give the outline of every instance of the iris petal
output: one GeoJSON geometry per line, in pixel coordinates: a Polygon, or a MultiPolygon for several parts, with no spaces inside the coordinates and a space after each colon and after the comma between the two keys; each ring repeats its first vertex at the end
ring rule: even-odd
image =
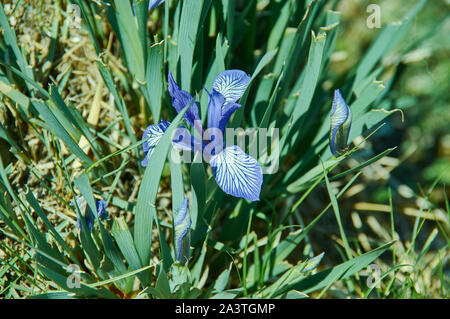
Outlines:
{"type": "Polygon", "coordinates": [[[149,11],[165,2],[165,0],[150,0],[149,5],[149,9],[148,9],[149,11]]]}
{"type": "Polygon", "coordinates": [[[329,138],[330,146],[331,150],[334,155],[341,155],[345,151],[351,126],[352,117],[351,110],[348,106],[343,98],[339,89],[334,91],[334,96],[330,118],[330,134],[329,138]]]}
{"type": "Polygon", "coordinates": [[[241,105],[237,103],[230,102],[230,103],[225,104],[222,109],[222,114],[221,119],[219,124],[219,128],[224,132],[226,128],[226,126],[231,116],[237,109],[241,107],[241,105]]]}
{"type": "Polygon", "coordinates": [[[209,95],[208,114],[208,119],[207,126],[208,124],[208,129],[217,128],[221,130],[223,135],[224,131],[225,133],[226,126],[231,116],[241,105],[233,102],[226,103],[225,97],[219,92],[213,88],[211,94],[207,91],[209,95]]]}
{"type": "Polygon", "coordinates": [[[168,80],[169,84],[168,89],[170,95],[172,99],[172,104],[178,113],[182,111],[187,105],[192,104],[188,109],[184,116],[191,126],[195,127],[198,132],[202,134],[201,122],[198,108],[197,104],[192,96],[187,92],[180,89],[176,83],[173,77],[171,72],[169,72],[168,80]]]}
{"type": "Polygon", "coordinates": [[[147,127],[142,137],[142,140],[149,138],[150,139],[142,144],[144,152],[147,153],[143,161],[142,159],[141,166],[146,167],[149,159],[153,150],[171,123],[163,120],[158,124],[154,124],[147,127]]]}
{"type": "Polygon", "coordinates": [[[263,178],[262,175],[262,169],[255,159],[243,151],[238,146],[235,145],[226,147],[221,153],[212,157],[210,161],[214,176],[219,187],[226,193],[233,196],[245,198],[251,201],[257,201],[259,198],[263,178]]]}
{"type": "Polygon", "coordinates": [[[203,147],[203,145],[201,141],[190,133],[188,129],[184,127],[179,127],[181,128],[177,128],[172,139],[174,146],[180,150],[190,151],[194,152],[198,151],[202,151],[203,147]]]}
{"type": "Polygon", "coordinates": [[[177,213],[175,214],[174,219],[174,232],[175,242],[176,260],[180,261],[180,263],[184,265],[188,260],[189,256],[190,242],[190,235],[189,231],[191,226],[191,220],[188,205],[188,198],[185,198],[177,213]]]}
{"type": "Polygon", "coordinates": [[[108,214],[106,210],[107,204],[105,200],[101,199],[96,202],[97,214],[98,217],[104,219],[108,217],[108,214]]]}
{"type": "Polygon", "coordinates": [[[251,78],[244,72],[240,70],[226,70],[219,74],[215,80],[213,84],[213,89],[220,93],[224,96],[226,103],[233,103],[240,99],[246,90],[251,78]]]}
{"type": "Polygon", "coordinates": [[[219,123],[222,116],[222,108],[225,101],[225,99],[223,95],[213,88],[211,93],[206,90],[209,96],[208,112],[207,117],[207,127],[210,128],[217,128],[219,127],[219,123]]]}

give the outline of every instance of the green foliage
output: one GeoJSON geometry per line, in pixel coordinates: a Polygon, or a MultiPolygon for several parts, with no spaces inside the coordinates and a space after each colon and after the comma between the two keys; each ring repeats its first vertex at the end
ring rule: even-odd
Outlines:
{"type": "MultiPolygon", "coordinates": [[[[363,169],[389,155],[395,149],[390,147],[367,155],[358,142],[339,158],[333,157],[328,147],[329,117],[333,89],[340,88],[354,116],[349,141],[369,141],[396,108],[388,96],[398,79],[395,75],[400,64],[387,69],[381,61],[394,52],[406,37],[416,16],[428,4],[423,0],[410,9],[403,24],[384,26],[361,60],[337,78],[331,68],[336,45],[341,41],[341,14],[335,10],[337,1],[258,1],[208,0],[184,1],[166,0],[165,4],[148,12],[148,0],[121,1],[97,1],[73,0],[82,10],[82,27],[96,56],[96,66],[111,98],[108,106],[121,116],[101,130],[85,120],[83,112],[64,96],[64,82],[58,83],[30,63],[30,54],[19,47],[16,34],[2,4],[0,8],[0,113],[0,133],[2,152],[0,159],[0,234],[0,253],[9,257],[0,263],[0,295],[8,297],[53,298],[242,298],[292,298],[323,297],[334,285],[351,296],[370,297],[373,289],[363,286],[359,273],[388,251],[395,252],[396,235],[373,242],[377,248],[364,252],[345,229],[340,199],[359,177],[363,169]],[[251,202],[226,195],[218,188],[210,171],[204,163],[178,163],[171,155],[171,134],[183,121],[184,111],[175,116],[167,91],[167,74],[170,69],[182,88],[198,98],[202,121],[206,120],[207,96],[203,86],[210,87],[217,74],[224,70],[239,68],[251,74],[251,82],[229,126],[235,128],[280,129],[279,153],[272,153],[259,161],[262,166],[270,166],[271,161],[279,160],[279,168],[274,174],[264,174],[261,202],[251,202]],[[328,267],[325,261],[329,252],[321,248],[324,254],[313,253],[310,237],[331,207],[344,252],[338,264],[328,267]],[[185,196],[190,198],[192,248],[190,261],[184,266],[175,261],[172,233],[173,210],[180,206],[185,196]],[[117,208],[106,222],[96,217],[92,233],[78,231],[74,218],[81,209],[67,204],[77,195],[83,195],[92,211],[96,211],[95,198],[105,198],[110,206],[117,208]],[[171,120],[171,124],[152,154],[145,171],[139,164],[142,157],[140,136],[147,123],[157,123],[162,116],[171,120]],[[34,135],[53,169],[49,175],[41,172],[38,163],[40,159],[24,139],[7,122],[10,111],[17,115],[14,124],[34,135]],[[296,223],[307,210],[305,201],[320,191],[326,192],[323,208],[307,225],[296,223]],[[37,179],[37,185],[24,185],[24,194],[11,179],[19,162],[37,179]],[[117,189],[128,169],[140,181],[138,189],[130,199],[117,189]],[[64,218],[49,219],[51,211],[41,190],[52,196],[64,218]],[[68,265],[77,265],[81,286],[73,288],[67,280],[72,274],[68,265]],[[164,190],[170,194],[172,212],[157,208],[164,190]],[[345,181],[337,193],[333,181],[345,181]],[[354,162],[349,169],[339,169],[350,159],[354,162]],[[120,69],[111,55],[125,67],[120,69]]],[[[448,254],[448,229],[450,212],[447,205],[447,220],[428,239],[416,258],[415,268],[440,233],[446,237],[446,244],[438,253],[448,254]]],[[[66,1],[59,1],[52,25],[52,32],[61,33],[68,18],[66,1]]],[[[380,279],[389,279],[388,288],[395,286],[395,272],[411,262],[395,259],[380,279]]],[[[443,297],[448,295],[448,279],[440,263],[433,271],[440,272],[443,297]]],[[[58,50],[37,60],[39,65],[56,63],[58,50]]],[[[413,228],[413,246],[424,220],[420,210],[413,228]]],[[[396,297],[415,284],[407,282],[393,290],[396,297]]],[[[62,38],[54,37],[54,46],[65,47],[62,38]]],[[[436,176],[431,167],[426,176],[436,176]]],[[[414,248],[408,248],[408,253],[415,254],[414,248]]]]}

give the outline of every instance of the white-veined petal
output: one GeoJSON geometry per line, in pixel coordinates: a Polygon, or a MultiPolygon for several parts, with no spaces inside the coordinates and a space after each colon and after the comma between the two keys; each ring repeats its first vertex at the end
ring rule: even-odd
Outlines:
{"type": "Polygon", "coordinates": [[[171,123],[163,120],[158,124],[154,124],[147,127],[142,137],[142,141],[148,138],[150,139],[142,144],[143,149],[146,155],[143,161],[142,159],[141,166],[146,167],[149,159],[153,150],[171,123]]]}
{"type": "Polygon", "coordinates": [[[188,261],[189,257],[190,243],[190,234],[191,220],[188,205],[188,198],[185,198],[182,204],[174,216],[174,230],[175,244],[176,260],[180,261],[180,263],[184,265],[188,261]]]}
{"type": "Polygon", "coordinates": [[[150,0],[149,2],[149,6],[148,10],[151,10],[156,7],[160,5],[166,1],[164,0],[150,0]]]}
{"type": "Polygon", "coordinates": [[[233,103],[240,99],[244,93],[249,83],[251,78],[244,72],[240,70],[228,70],[224,71],[218,75],[213,84],[213,89],[220,93],[224,96],[225,100],[225,104],[229,103],[233,103]]]}
{"type": "Polygon", "coordinates": [[[243,151],[238,146],[234,145],[227,147],[220,153],[211,157],[210,163],[217,183],[224,192],[232,196],[245,198],[251,201],[257,201],[259,198],[263,178],[262,175],[262,169],[255,159],[243,151]]]}
{"type": "Polygon", "coordinates": [[[342,96],[338,88],[334,93],[334,97],[333,101],[332,108],[330,115],[330,134],[329,138],[330,146],[331,150],[334,155],[339,155],[346,149],[351,123],[352,118],[351,111],[342,96]]]}

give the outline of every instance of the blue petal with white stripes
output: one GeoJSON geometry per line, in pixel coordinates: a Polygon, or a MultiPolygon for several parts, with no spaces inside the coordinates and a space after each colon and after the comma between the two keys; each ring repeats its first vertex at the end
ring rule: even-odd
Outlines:
{"type": "Polygon", "coordinates": [[[238,146],[234,145],[227,147],[220,153],[211,157],[210,164],[213,170],[213,173],[217,183],[224,192],[232,196],[245,198],[251,201],[257,201],[259,198],[263,178],[262,175],[262,169],[255,159],[243,151],[238,146]]]}
{"type": "Polygon", "coordinates": [[[185,198],[179,209],[175,215],[174,213],[174,232],[175,246],[176,260],[180,262],[183,266],[187,262],[189,258],[190,242],[190,234],[191,220],[188,205],[189,201],[188,198],[185,198]]]}
{"type": "Polygon", "coordinates": [[[165,0],[150,0],[149,5],[149,11],[165,2],[165,0]]]}
{"type": "Polygon", "coordinates": [[[347,146],[349,134],[351,126],[352,116],[351,111],[349,107],[343,98],[339,89],[334,91],[334,96],[330,118],[330,129],[329,140],[331,152],[336,156],[341,155],[347,150],[347,146]]]}
{"type": "Polygon", "coordinates": [[[225,99],[225,104],[230,103],[234,103],[241,98],[246,90],[251,78],[244,72],[240,70],[227,70],[220,73],[215,80],[213,84],[213,89],[223,95],[225,99]]]}
{"type": "Polygon", "coordinates": [[[151,125],[146,128],[142,137],[142,140],[149,139],[142,144],[145,155],[145,158],[141,161],[141,165],[145,168],[148,164],[148,161],[150,157],[153,150],[169,126],[170,124],[169,122],[162,120],[160,123],[151,125]]]}

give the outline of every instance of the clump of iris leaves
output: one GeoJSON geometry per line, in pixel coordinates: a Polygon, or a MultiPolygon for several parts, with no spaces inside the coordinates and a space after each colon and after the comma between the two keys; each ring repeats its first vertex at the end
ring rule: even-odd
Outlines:
{"type": "MultiPolygon", "coordinates": [[[[306,298],[312,292],[323,293],[339,280],[360,280],[354,276],[386,251],[392,243],[380,243],[378,248],[363,254],[353,252],[341,223],[338,199],[358,178],[360,169],[390,153],[392,149],[364,158],[356,167],[335,175],[332,170],[358,150],[358,145],[347,144],[359,136],[369,137],[389,115],[387,95],[395,81],[394,75],[384,83],[377,81],[384,71],[380,61],[394,49],[408,33],[414,17],[427,1],[419,1],[401,24],[384,26],[359,63],[340,78],[327,85],[331,56],[340,37],[340,13],[335,11],[338,1],[272,1],[260,12],[258,0],[132,1],[94,1],[76,0],[71,2],[81,9],[81,27],[86,31],[97,54],[97,66],[121,116],[118,122],[131,145],[112,153],[96,131],[85,122],[76,108],[62,98],[59,86],[40,82],[45,75],[29,66],[27,52],[19,48],[15,34],[1,5],[0,77],[2,99],[9,99],[16,107],[20,119],[36,132],[44,145],[61,150],[63,143],[70,152],[66,157],[60,153],[55,160],[66,178],[65,190],[73,195],[72,201],[66,202],[32,163],[26,146],[16,142],[0,122],[0,134],[17,160],[25,163],[46,189],[60,199],[60,205],[77,214],[78,226],[73,228],[76,248],[69,246],[67,235],[51,222],[31,190],[20,195],[7,179],[13,166],[0,164],[0,199],[1,234],[29,250],[31,269],[24,268],[23,276],[32,283],[31,297],[61,298],[214,298],[306,298]],[[187,132],[189,142],[202,148],[213,140],[194,141],[203,128],[279,128],[279,169],[272,174],[262,174],[263,164],[230,141],[211,154],[211,161],[179,162],[168,156],[176,145],[172,140],[173,133],[180,128],[187,132]],[[298,253],[315,224],[331,207],[346,250],[343,262],[331,268],[316,270],[326,251],[298,253]],[[143,177],[135,203],[100,191],[102,185],[116,185],[123,166],[133,163],[143,177]],[[291,217],[310,193],[318,185],[326,185],[330,202],[309,225],[295,225],[291,217]],[[103,54],[109,40],[103,24],[109,24],[120,46],[120,56],[128,71],[117,81],[103,54]],[[170,223],[158,214],[155,202],[163,179],[170,184],[173,210],[170,223]],[[140,111],[137,103],[124,103],[127,92],[134,100],[144,99],[145,127],[133,127],[129,117],[140,111]],[[135,214],[131,225],[121,217],[107,215],[112,204],[135,214]],[[87,155],[77,144],[83,136],[89,142],[93,155],[87,155]],[[335,195],[329,180],[344,179],[348,180],[335,195]],[[79,161],[83,167],[73,178],[69,171],[73,161],[79,161]],[[33,279],[38,277],[53,283],[47,292],[33,279]],[[263,236],[252,227],[257,220],[264,225],[263,236]],[[236,157],[232,170],[222,158],[236,157]],[[286,261],[296,255],[297,263],[286,261]]],[[[51,26],[52,44],[71,26],[66,14],[51,26]]],[[[68,4],[62,1],[55,4],[65,14],[68,4]]]]}

